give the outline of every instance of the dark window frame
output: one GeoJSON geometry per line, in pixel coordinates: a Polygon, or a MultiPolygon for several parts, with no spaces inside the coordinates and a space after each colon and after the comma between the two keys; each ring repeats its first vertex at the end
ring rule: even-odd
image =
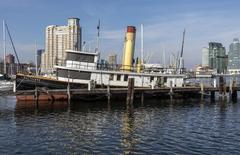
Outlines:
{"type": "Polygon", "coordinates": [[[121,81],[121,75],[118,74],[117,77],[117,81],[121,81]]]}
{"type": "Polygon", "coordinates": [[[112,81],[114,80],[114,74],[110,74],[109,76],[109,80],[112,81]]]}
{"type": "Polygon", "coordinates": [[[128,75],[124,75],[124,81],[128,81],[128,75]]]}

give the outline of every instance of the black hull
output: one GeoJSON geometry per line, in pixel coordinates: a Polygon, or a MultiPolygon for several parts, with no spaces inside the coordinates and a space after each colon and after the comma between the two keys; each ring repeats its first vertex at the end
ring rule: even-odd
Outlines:
{"type": "MultiPolygon", "coordinates": [[[[38,88],[55,89],[66,89],[68,85],[68,82],[61,81],[53,79],[49,79],[45,78],[32,76],[26,75],[16,75],[16,90],[34,90],[37,86],[38,88]]],[[[87,88],[87,86],[86,84],[72,83],[70,81],[70,88],[73,89],[87,88]]]]}

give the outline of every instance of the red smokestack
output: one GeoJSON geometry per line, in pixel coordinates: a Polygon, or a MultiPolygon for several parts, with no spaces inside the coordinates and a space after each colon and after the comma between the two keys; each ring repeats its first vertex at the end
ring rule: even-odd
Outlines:
{"type": "Polygon", "coordinates": [[[136,32],[136,28],[133,26],[127,26],[127,32],[134,33],[136,32]]]}

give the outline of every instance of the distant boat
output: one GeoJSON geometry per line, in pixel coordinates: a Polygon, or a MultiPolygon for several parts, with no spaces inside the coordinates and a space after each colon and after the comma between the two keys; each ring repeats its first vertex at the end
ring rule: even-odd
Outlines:
{"type": "Polygon", "coordinates": [[[0,75],[0,92],[7,91],[12,91],[13,89],[14,84],[11,80],[10,82],[10,78],[5,75],[1,74],[0,75]]]}
{"type": "Polygon", "coordinates": [[[5,91],[12,91],[13,89],[14,84],[11,80],[10,82],[11,78],[7,75],[6,68],[6,24],[4,20],[3,21],[3,43],[4,59],[4,74],[0,74],[0,92],[5,91]]]}

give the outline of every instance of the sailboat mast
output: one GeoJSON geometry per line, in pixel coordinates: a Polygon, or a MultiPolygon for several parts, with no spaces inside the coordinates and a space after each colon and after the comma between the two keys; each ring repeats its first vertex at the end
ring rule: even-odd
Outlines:
{"type": "Polygon", "coordinates": [[[143,24],[141,24],[141,63],[142,65],[144,61],[143,60],[144,55],[143,57],[144,52],[143,54],[144,50],[144,48],[143,41],[144,43],[143,32],[143,24]]]}
{"type": "Polygon", "coordinates": [[[36,71],[36,76],[38,76],[38,59],[37,46],[37,41],[35,39],[35,57],[36,69],[35,67],[36,71]]]}
{"type": "Polygon", "coordinates": [[[184,28],[183,35],[182,44],[181,53],[180,57],[183,57],[183,53],[184,47],[185,36],[186,30],[184,28]]]}
{"type": "Polygon", "coordinates": [[[4,54],[3,58],[4,64],[4,74],[6,74],[6,31],[5,24],[5,20],[3,20],[3,48],[4,54]]]}
{"type": "Polygon", "coordinates": [[[100,64],[101,62],[101,58],[99,50],[100,52],[99,47],[100,49],[99,45],[100,47],[100,20],[98,21],[97,32],[97,46],[95,52],[97,52],[99,56],[98,55],[98,60],[100,64]]]}
{"type": "Polygon", "coordinates": [[[163,44],[163,63],[164,69],[166,66],[166,61],[165,50],[165,46],[163,44]]]}
{"type": "Polygon", "coordinates": [[[100,20],[98,21],[97,32],[97,52],[99,52],[100,41],[99,37],[100,39],[100,20]]]}

